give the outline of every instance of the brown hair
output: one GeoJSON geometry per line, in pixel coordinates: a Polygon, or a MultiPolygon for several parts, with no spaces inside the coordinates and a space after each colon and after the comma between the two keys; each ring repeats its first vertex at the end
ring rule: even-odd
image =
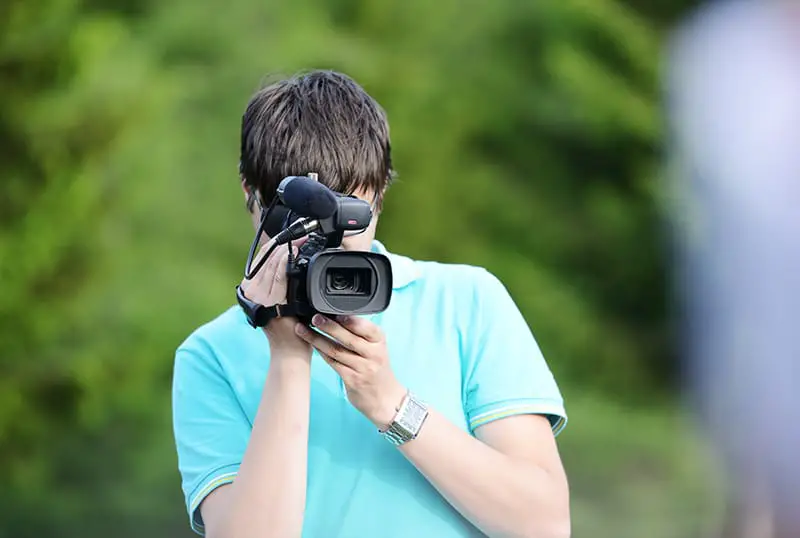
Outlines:
{"type": "Polygon", "coordinates": [[[394,177],[392,166],[388,123],[383,109],[363,88],[346,75],[332,71],[318,70],[284,79],[264,87],[251,98],[242,117],[240,171],[246,185],[259,193],[264,204],[270,203],[281,180],[286,176],[318,173],[320,181],[333,190],[347,194],[362,190],[374,192],[379,206],[384,192],[394,177]]]}

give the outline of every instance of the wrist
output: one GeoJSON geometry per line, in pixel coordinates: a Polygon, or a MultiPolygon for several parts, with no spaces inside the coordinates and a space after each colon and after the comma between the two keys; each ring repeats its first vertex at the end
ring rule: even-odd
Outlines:
{"type": "Polygon", "coordinates": [[[408,391],[403,398],[396,413],[386,429],[379,429],[380,434],[388,441],[395,446],[398,447],[417,438],[429,414],[428,406],[409,391],[408,391]]]}
{"type": "Polygon", "coordinates": [[[296,364],[302,369],[310,369],[310,365],[312,354],[312,349],[303,341],[298,339],[298,342],[276,342],[270,339],[270,367],[285,365],[289,366],[296,364]]]}
{"type": "Polygon", "coordinates": [[[269,325],[261,328],[267,338],[270,347],[270,351],[273,355],[278,354],[284,356],[295,355],[299,355],[310,358],[312,351],[310,345],[298,336],[295,332],[296,319],[291,318],[283,318],[285,319],[272,320],[269,325]]]}
{"type": "Polygon", "coordinates": [[[296,391],[301,388],[310,386],[311,374],[310,362],[306,361],[302,360],[271,360],[268,368],[267,379],[274,383],[291,391],[296,391]]]}
{"type": "Polygon", "coordinates": [[[377,406],[372,414],[368,417],[375,426],[381,431],[385,431],[393,422],[401,404],[408,392],[406,388],[399,385],[387,392],[386,396],[381,403],[377,406]]]}

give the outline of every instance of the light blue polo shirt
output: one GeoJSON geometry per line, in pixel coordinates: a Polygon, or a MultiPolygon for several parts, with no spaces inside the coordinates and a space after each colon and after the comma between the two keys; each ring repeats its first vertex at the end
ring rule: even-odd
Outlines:
{"type": "MultiPolygon", "coordinates": [[[[472,433],[478,426],[508,416],[526,413],[547,415],[556,435],[567,421],[560,391],[528,326],[503,285],[486,270],[472,266],[423,262],[388,253],[378,240],[372,250],[389,255],[394,277],[391,304],[385,312],[368,317],[385,332],[393,369],[400,382],[462,429],[472,433]]],[[[341,379],[316,354],[312,361],[307,498],[302,538],[429,538],[459,538],[482,534],[451,507],[402,454],[376,432],[376,428],[349,403],[341,379]]],[[[199,506],[202,500],[215,488],[234,481],[249,438],[268,370],[269,348],[264,332],[250,327],[237,304],[193,332],[176,350],[173,389],[173,420],[182,485],[192,528],[201,535],[204,531],[199,506]]]]}

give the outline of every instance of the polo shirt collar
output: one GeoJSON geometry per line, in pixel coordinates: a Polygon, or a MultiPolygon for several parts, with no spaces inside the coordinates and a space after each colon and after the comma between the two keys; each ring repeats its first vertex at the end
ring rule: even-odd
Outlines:
{"type": "Polygon", "coordinates": [[[400,289],[410,284],[416,280],[421,276],[419,268],[414,260],[407,257],[394,254],[389,252],[381,242],[377,240],[373,240],[371,251],[377,253],[382,254],[388,257],[390,261],[392,270],[393,289],[400,289]]]}

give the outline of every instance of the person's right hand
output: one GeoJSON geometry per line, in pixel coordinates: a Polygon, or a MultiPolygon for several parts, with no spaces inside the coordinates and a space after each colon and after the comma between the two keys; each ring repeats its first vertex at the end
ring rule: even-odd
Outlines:
{"type": "MultiPolygon", "coordinates": [[[[252,301],[267,306],[287,304],[287,277],[286,272],[289,251],[287,245],[281,245],[272,252],[266,262],[251,280],[242,280],[241,287],[246,297],[252,301]]],[[[299,323],[296,317],[279,317],[271,320],[264,329],[269,341],[272,352],[287,352],[311,356],[311,346],[295,334],[295,326],[299,323]]],[[[254,266],[262,259],[272,244],[271,240],[261,248],[253,262],[254,266]]],[[[295,242],[292,255],[297,256],[299,246],[304,240],[295,242]]]]}

